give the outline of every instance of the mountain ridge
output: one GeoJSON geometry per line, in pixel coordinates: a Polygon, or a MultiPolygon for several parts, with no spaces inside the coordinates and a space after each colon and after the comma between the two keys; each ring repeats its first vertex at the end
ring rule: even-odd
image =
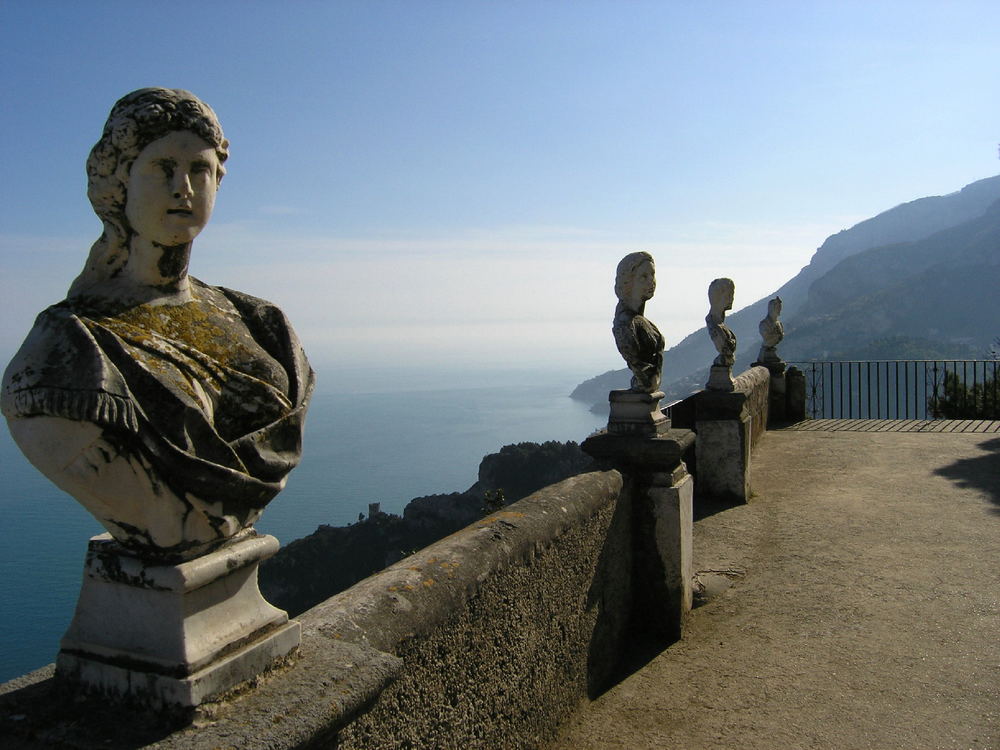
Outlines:
{"type": "MultiPolygon", "coordinates": [[[[844,283],[841,275],[858,267],[859,260],[827,278],[845,262],[874,250],[907,253],[911,245],[989,215],[1000,199],[1000,175],[973,182],[959,190],[945,195],[924,197],[900,204],[828,237],[814,253],[809,263],[775,292],[727,316],[727,323],[744,345],[738,350],[737,367],[743,367],[753,361],[760,345],[757,326],[766,313],[767,301],[776,294],[782,298],[786,338],[779,350],[785,359],[795,359],[789,346],[794,336],[796,321],[804,314],[815,318],[815,300],[810,314],[806,307],[814,285],[819,284],[816,294],[826,293],[844,283]]],[[[715,351],[704,329],[698,329],[665,352],[663,386],[669,400],[682,397],[702,386],[715,351]]],[[[628,369],[609,371],[579,384],[570,396],[597,405],[606,404],[608,390],[628,387],[628,369]]],[[[978,231],[985,232],[983,240],[987,249],[991,235],[1000,238],[1000,228],[987,221],[978,231]]],[[[950,240],[961,243],[972,240],[961,233],[950,240]]],[[[934,251],[942,253],[939,241],[934,251]]],[[[917,347],[914,340],[907,347],[917,347]]],[[[975,228],[966,231],[975,234],[975,228]]]]}

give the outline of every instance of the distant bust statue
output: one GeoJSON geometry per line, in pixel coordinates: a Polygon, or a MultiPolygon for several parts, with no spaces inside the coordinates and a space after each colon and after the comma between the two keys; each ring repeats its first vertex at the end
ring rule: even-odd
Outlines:
{"type": "Polygon", "coordinates": [[[758,355],[758,362],[762,364],[780,363],[781,360],[775,349],[784,337],[783,325],[779,319],[782,307],[782,300],[777,296],[769,300],[767,316],[759,324],[759,331],[763,342],[758,355]]]}
{"type": "Polygon", "coordinates": [[[616,309],[612,329],[617,347],[632,373],[631,392],[652,393],[658,391],[661,379],[662,355],[665,339],[654,324],[644,317],[645,303],[652,297],[655,290],[655,268],[652,256],[646,252],[635,252],[624,257],[617,266],[615,292],[619,300],[616,309]]]}
{"type": "Polygon", "coordinates": [[[730,310],[733,304],[735,287],[734,282],[728,278],[720,278],[712,281],[709,287],[708,294],[710,305],[710,310],[705,320],[712,341],[718,353],[713,363],[715,367],[731,367],[735,362],[736,336],[725,324],[726,311],[730,310]]]}
{"type": "Polygon", "coordinates": [[[207,285],[187,275],[192,242],[209,221],[229,148],[213,110],[187,91],[147,87],[127,95],[114,105],[101,137],[87,160],[88,196],[104,227],[83,269],[63,301],[43,311],[4,374],[0,406],[19,448],[41,472],[85,506],[119,542],[147,556],[193,558],[253,524],[299,462],[303,421],[315,378],[296,336],[282,312],[271,303],[239,292],[207,285]]]}

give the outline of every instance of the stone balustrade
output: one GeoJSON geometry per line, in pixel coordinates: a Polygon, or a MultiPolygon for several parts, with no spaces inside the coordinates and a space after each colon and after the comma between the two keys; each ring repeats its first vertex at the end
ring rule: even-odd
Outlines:
{"type": "MultiPolygon", "coordinates": [[[[680,622],[663,623],[665,611],[683,618],[685,593],[670,595],[669,571],[686,571],[683,554],[671,549],[663,513],[684,483],[684,464],[654,480],[638,469],[652,457],[636,456],[636,465],[582,474],[543,489],[410,556],[300,615],[302,642],[298,652],[270,673],[191,713],[147,713],[118,703],[72,695],[54,679],[52,666],[0,686],[0,735],[18,740],[17,747],[106,747],[109,738],[136,748],[268,747],[275,750],[336,746],[342,749],[390,746],[439,747],[531,747],[546,742],[584,697],[596,695],[612,683],[636,634],[669,639],[679,633],[680,622]]],[[[749,455],[767,429],[769,372],[755,366],[735,378],[733,392],[696,394],[678,411],[694,415],[696,450],[686,438],[674,444],[670,462],[697,453],[696,487],[718,488],[721,478],[749,491],[749,455]],[[711,440],[729,439],[729,449],[711,458],[711,440]]]]}
{"type": "Polygon", "coordinates": [[[257,679],[252,690],[238,691],[193,713],[173,716],[121,710],[123,706],[63,693],[48,667],[0,687],[0,734],[23,739],[23,747],[50,747],[56,738],[72,736],[73,748],[103,747],[110,737],[136,748],[156,743],[157,748],[265,747],[274,749],[318,747],[334,743],[341,749],[392,746],[436,747],[523,747],[543,742],[585,696],[594,696],[611,683],[629,643],[651,619],[642,590],[658,573],[648,553],[636,552],[636,524],[648,493],[616,470],[582,474],[545,488],[410,556],[301,615],[302,643],[298,653],[276,670],[257,679]]]}

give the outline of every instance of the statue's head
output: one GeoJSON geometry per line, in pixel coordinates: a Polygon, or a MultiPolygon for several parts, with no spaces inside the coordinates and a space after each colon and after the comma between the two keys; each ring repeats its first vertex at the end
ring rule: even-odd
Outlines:
{"type": "Polygon", "coordinates": [[[777,296],[768,301],[768,316],[771,320],[776,322],[781,314],[782,304],[781,298],[777,296]]]}
{"type": "Polygon", "coordinates": [[[717,313],[721,313],[732,308],[735,290],[735,284],[730,278],[717,278],[710,283],[708,291],[708,296],[712,312],[717,313]]]}
{"type": "Polygon", "coordinates": [[[624,256],[617,266],[615,285],[615,294],[619,300],[635,311],[639,311],[644,303],[652,297],[656,287],[655,282],[655,267],[652,255],[647,252],[641,251],[624,256]]]}
{"type": "Polygon", "coordinates": [[[129,239],[133,231],[126,214],[130,173],[133,164],[146,147],[174,131],[190,131],[214,149],[218,161],[217,180],[221,182],[229,145],[213,110],[191,93],[180,89],[144,88],[123,96],[112,108],[101,137],[92,149],[87,161],[88,195],[95,212],[103,223],[103,233],[93,247],[84,270],[70,288],[70,296],[82,291],[92,284],[114,276],[127,260],[129,239]]]}

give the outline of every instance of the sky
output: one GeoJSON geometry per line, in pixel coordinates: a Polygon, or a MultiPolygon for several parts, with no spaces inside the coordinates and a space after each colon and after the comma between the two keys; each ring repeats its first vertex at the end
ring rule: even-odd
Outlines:
{"type": "Polygon", "coordinates": [[[709,281],[727,275],[736,282],[736,310],[772,292],[801,269],[827,236],[907,200],[950,192],[999,172],[1000,110],[1000,2],[785,2],[369,0],[318,2],[0,0],[0,155],[4,168],[0,221],[0,360],[9,360],[41,309],[63,298],[101,227],[86,198],[85,161],[115,100],[136,88],[154,85],[191,90],[215,109],[232,147],[211,223],[195,242],[190,272],[198,278],[273,300],[287,312],[322,378],[324,369],[386,372],[410,364],[465,372],[479,368],[563,368],[586,376],[623,366],[610,334],[615,266],[630,251],[649,250],[657,261],[658,291],[646,310],[671,345],[704,324],[709,281]]]}

